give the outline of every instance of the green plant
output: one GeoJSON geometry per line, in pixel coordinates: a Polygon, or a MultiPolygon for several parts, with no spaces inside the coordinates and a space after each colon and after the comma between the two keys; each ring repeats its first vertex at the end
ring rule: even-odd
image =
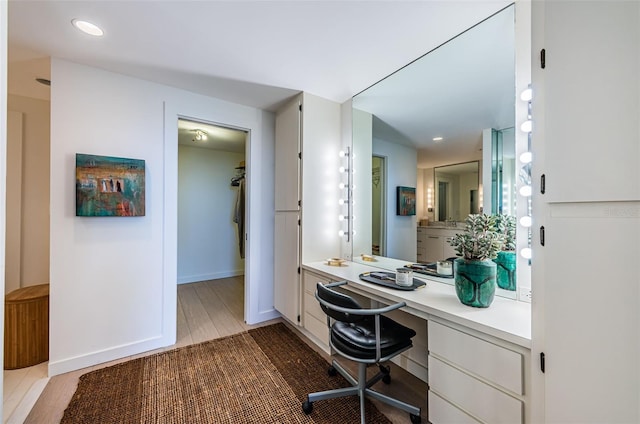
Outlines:
{"type": "Polygon", "coordinates": [[[455,248],[457,254],[467,260],[476,260],[480,261],[496,258],[504,243],[505,236],[495,231],[497,218],[493,215],[479,214],[471,214],[466,218],[465,232],[456,234],[450,242],[450,245],[455,248]]]}
{"type": "Polygon", "coordinates": [[[512,215],[501,214],[499,215],[495,215],[495,222],[494,231],[498,233],[503,235],[504,239],[503,245],[501,251],[515,251],[516,247],[516,217],[512,215]]]}

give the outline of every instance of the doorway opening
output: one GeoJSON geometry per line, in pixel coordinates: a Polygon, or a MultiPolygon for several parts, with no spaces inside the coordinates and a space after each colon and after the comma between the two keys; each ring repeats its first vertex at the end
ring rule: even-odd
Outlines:
{"type": "MultiPolygon", "coordinates": [[[[238,299],[229,299],[218,294],[224,291],[195,289],[188,302],[206,304],[204,297],[219,297],[218,306],[230,308],[232,313],[239,314],[238,320],[245,321],[244,299],[246,295],[245,266],[246,216],[246,155],[249,138],[249,131],[180,117],[178,121],[178,182],[177,275],[178,291],[187,291],[186,285],[193,283],[209,282],[209,286],[214,285],[235,286],[238,299]]],[[[191,305],[178,305],[184,308],[191,305]]]]}
{"type": "Polygon", "coordinates": [[[386,158],[381,156],[372,156],[372,254],[379,256],[386,256],[386,158]]]}

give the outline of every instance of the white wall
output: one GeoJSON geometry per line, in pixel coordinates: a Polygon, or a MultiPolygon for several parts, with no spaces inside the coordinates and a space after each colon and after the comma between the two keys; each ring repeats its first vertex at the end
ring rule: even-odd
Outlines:
{"type": "Polygon", "coordinates": [[[5,280],[5,294],[21,287],[21,245],[22,233],[21,229],[22,215],[22,176],[23,124],[23,113],[15,111],[7,110],[6,157],[11,158],[6,164],[6,202],[8,206],[6,210],[6,222],[5,247],[6,251],[4,276],[5,280]]]}
{"type": "Polygon", "coordinates": [[[145,81],[53,58],[52,66],[51,117],[51,193],[50,352],[49,373],[53,375],[175,343],[176,332],[177,220],[178,163],[177,124],[179,116],[243,128],[250,131],[248,203],[250,210],[248,226],[249,239],[247,248],[246,321],[253,322],[277,316],[273,308],[272,278],[273,262],[269,255],[273,241],[273,115],[253,108],[238,105],[145,81]],[[75,218],[74,164],[76,152],[144,159],[146,163],[146,216],[129,218],[75,218]]]}
{"type": "Polygon", "coordinates": [[[239,255],[237,225],[233,220],[237,195],[239,187],[232,187],[229,182],[236,172],[235,168],[245,158],[243,154],[180,145],[178,152],[178,283],[185,283],[229,277],[244,274],[244,260],[239,255]]]}
{"type": "Polygon", "coordinates": [[[341,111],[340,104],[303,92],[302,181],[302,261],[306,262],[323,260],[341,255],[341,240],[338,233],[340,227],[338,217],[341,212],[337,201],[340,195],[339,185],[340,175],[338,171],[340,164],[339,152],[341,147],[341,111]]]}
{"type": "MultiPolygon", "coordinates": [[[[0,2],[0,175],[6,175],[6,136],[7,130],[6,126],[7,116],[7,71],[8,9],[8,2],[0,2]]],[[[1,292],[4,292],[5,256],[5,240],[6,178],[0,178],[0,286],[1,292]]],[[[4,323],[4,302],[0,302],[0,322],[4,323]]],[[[3,356],[4,348],[4,336],[0,341],[0,358],[4,364],[3,356]]],[[[0,395],[3,395],[3,373],[0,373],[0,395]]],[[[4,324],[0,327],[4,328],[4,324]]]]}
{"type": "Polygon", "coordinates": [[[387,161],[387,223],[386,227],[387,235],[386,239],[387,243],[386,257],[397,258],[409,261],[415,261],[417,253],[416,244],[417,246],[416,216],[396,216],[396,190],[397,186],[417,187],[417,154],[415,148],[405,146],[378,139],[373,137],[373,154],[386,157],[387,161]]]}
{"type": "Polygon", "coordinates": [[[50,140],[50,101],[41,100],[13,95],[8,95],[8,109],[22,113],[22,146],[19,155],[11,154],[12,161],[19,160],[22,165],[20,191],[21,209],[20,216],[22,224],[17,230],[19,236],[17,257],[20,274],[19,281],[11,281],[6,288],[6,292],[20,287],[49,283],[49,204],[50,140]]]}

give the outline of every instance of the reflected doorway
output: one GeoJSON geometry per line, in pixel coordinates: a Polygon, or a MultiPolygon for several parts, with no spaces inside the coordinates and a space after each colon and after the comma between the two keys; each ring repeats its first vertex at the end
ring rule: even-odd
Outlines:
{"type": "Polygon", "coordinates": [[[386,195],[386,158],[381,156],[372,156],[372,255],[386,256],[386,195]]]}

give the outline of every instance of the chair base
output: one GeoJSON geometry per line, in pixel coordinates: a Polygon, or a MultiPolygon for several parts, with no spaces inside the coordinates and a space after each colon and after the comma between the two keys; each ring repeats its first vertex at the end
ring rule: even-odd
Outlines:
{"type": "Polygon", "coordinates": [[[370,388],[374,384],[383,379],[388,383],[389,373],[389,368],[380,365],[380,372],[370,379],[366,380],[366,373],[367,363],[358,363],[358,378],[357,380],[346,371],[337,361],[333,360],[332,367],[340,373],[353,387],[342,388],[308,394],[307,400],[303,404],[303,410],[306,414],[310,414],[313,408],[312,404],[316,401],[354,395],[359,396],[360,400],[361,424],[365,424],[365,399],[367,396],[407,412],[411,415],[411,423],[421,423],[421,409],[381,393],[377,392],[370,388]]]}

